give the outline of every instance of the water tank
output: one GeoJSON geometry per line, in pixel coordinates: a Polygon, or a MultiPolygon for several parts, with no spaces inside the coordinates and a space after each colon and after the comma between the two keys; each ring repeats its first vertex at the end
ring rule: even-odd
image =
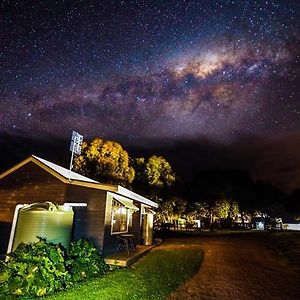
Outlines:
{"type": "Polygon", "coordinates": [[[69,247],[71,238],[74,212],[71,207],[57,206],[50,202],[46,202],[42,203],[36,203],[24,206],[19,212],[12,250],[15,250],[16,248],[21,242],[28,243],[37,241],[37,236],[44,238],[48,241],[56,244],[60,243],[67,248],[69,247]]]}

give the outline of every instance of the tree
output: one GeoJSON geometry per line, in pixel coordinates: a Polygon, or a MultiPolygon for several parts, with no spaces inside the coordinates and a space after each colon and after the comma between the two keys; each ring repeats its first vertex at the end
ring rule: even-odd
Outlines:
{"type": "Polygon", "coordinates": [[[145,160],[144,158],[135,158],[135,164],[137,171],[138,176],[137,177],[137,181],[145,183],[152,187],[157,188],[165,188],[171,186],[175,181],[175,175],[169,162],[162,156],[158,156],[153,155],[149,159],[145,160]]]}
{"type": "Polygon", "coordinates": [[[284,203],[285,195],[280,189],[276,187],[269,183],[262,181],[257,181],[255,185],[255,200],[253,204],[253,205],[258,213],[260,213],[261,217],[264,218],[267,216],[274,217],[276,217],[276,208],[284,203]],[[274,216],[274,212],[275,210],[275,214],[274,216]]]}
{"type": "Polygon", "coordinates": [[[121,184],[127,186],[132,182],[135,176],[135,171],[130,165],[130,161],[128,153],[122,147],[119,143],[112,141],[106,141],[101,138],[95,138],[89,143],[83,143],[82,150],[82,154],[76,157],[74,161],[74,170],[75,170],[84,175],[91,178],[104,183],[121,184]]]}
{"type": "Polygon", "coordinates": [[[147,186],[147,182],[145,174],[145,169],[146,161],[144,157],[141,157],[137,158],[133,158],[131,159],[131,163],[135,171],[135,175],[134,182],[135,186],[139,188],[140,187],[144,188],[146,184],[147,186]]]}
{"type": "Polygon", "coordinates": [[[214,210],[214,216],[220,219],[224,219],[228,218],[230,210],[230,203],[227,199],[223,198],[223,199],[218,200],[215,202],[213,210],[214,210]]]}
{"type": "Polygon", "coordinates": [[[230,206],[229,216],[232,218],[235,218],[239,213],[239,206],[237,202],[235,201],[231,201],[230,206]]]}
{"type": "Polygon", "coordinates": [[[221,225],[220,222],[225,220],[229,221],[234,219],[238,215],[239,211],[239,207],[237,202],[225,197],[225,196],[220,194],[218,198],[209,198],[205,201],[199,201],[192,204],[190,212],[187,214],[193,215],[198,218],[208,220],[210,229],[216,221],[221,225]]]}
{"type": "Polygon", "coordinates": [[[287,211],[293,215],[296,220],[299,220],[300,218],[300,189],[297,189],[289,196],[286,202],[286,207],[287,211]]]}
{"type": "Polygon", "coordinates": [[[175,227],[178,227],[178,220],[185,217],[188,203],[185,199],[178,197],[170,197],[169,199],[160,202],[158,208],[156,216],[156,221],[160,224],[157,224],[161,227],[167,224],[171,224],[175,227]]]}

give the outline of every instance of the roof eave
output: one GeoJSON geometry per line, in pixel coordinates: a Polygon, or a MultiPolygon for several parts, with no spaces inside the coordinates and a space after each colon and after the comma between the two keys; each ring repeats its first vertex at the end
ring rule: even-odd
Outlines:
{"type": "Polygon", "coordinates": [[[156,208],[158,207],[158,204],[155,202],[138,194],[123,187],[119,185],[117,187],[117,193],[121,195],[131,199],[139,202],[150,206],[156,208]]]}
{"type": "Polygon", "coordinates": [[[16,170],[20,168],[30,162],[32,162],[37,165],[50,174],[64,183],[73,185],[98,189],[110,191],[117,191],[118,188],[117,185],[104,184],[98,183],[87,182],[78,180],[73,180],[69,181],[68,178],[66,178],[37,159],[33,156],[30,156],[25,159],[16,165],[5,171],[1,174],[0,175],[0,179],[1,179],[12,173],[16,170]]]}

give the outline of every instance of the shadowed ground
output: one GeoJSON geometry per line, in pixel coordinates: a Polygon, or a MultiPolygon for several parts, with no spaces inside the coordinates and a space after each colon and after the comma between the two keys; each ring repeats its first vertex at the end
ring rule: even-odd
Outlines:
{"type": "MultiPolygon", "coordinates": [[[[204,253],[204,259],[202,265],[197,273],[182,286],[170,295],[168,299],[266,299],[300,299],[300,281],[299,268],[298,270],[286,262],[277,254],[266,247],[265,236],[257,234],[242,234],[240,235],[229,235],[209,236],[186,238],[181,239],[183,245],[188,243],[200,246],[204,253]]],[[[165,247],[173,247],[166,243],[165,247]]]]}

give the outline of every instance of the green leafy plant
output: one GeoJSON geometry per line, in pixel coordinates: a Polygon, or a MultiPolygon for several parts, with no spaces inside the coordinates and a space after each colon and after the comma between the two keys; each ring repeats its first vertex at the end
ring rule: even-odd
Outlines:
{"type": "Polygon", "coordinates": [[[66,289],[75,282],[81,281],[87,278],[94,277],[105,273],[108,268],[95,246],[86,240],[79,240],[71,245],[69,252],[61,245],[57,245],[46,242],[45,239],[39,238],[38,242],[27,244],[21,243],[14,252],[10,253],[7,261],[0,264],[0,295],[30,296],[43,296],[57,291],[66,289]]]}
{"type": "Polygon", "coordinates": [[[7,262],[2,262],[0,273],[0,291],[5,294],[22,295],[29,295],[42,296],[57,290],[65,289],[68,278],[68,272],[65,266],[65,249],[60,245],[48,244],[45,239],[40,238],[38,242],[29,244],[21,243],[14,252],[11,253],[7,262]]]}
{"type": "Polygon", "coordinates": [[[101,256],[98,251],[93,244],[83,239],[77,241],[72,243],[68,255],[69,259],[66,263],[70,271],[70,274],[72,278],[72,281],[77,282],[82,280],[86,278],[91,278],[106,273],[108,270],[108,265],[104,261],[104,260],[101,256]]]}

